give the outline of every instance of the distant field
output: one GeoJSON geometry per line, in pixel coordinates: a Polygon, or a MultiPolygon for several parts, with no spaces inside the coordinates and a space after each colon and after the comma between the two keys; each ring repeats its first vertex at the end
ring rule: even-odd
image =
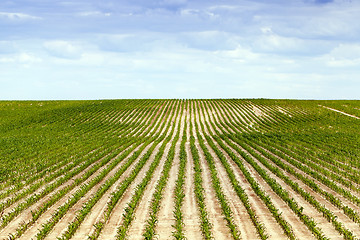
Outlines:
{"type": "Polygon", "coordinates": [[[0,239],[203,239],[359,239],[360,233],[360,101],[313,101],[246,99],[221,99],[215,100],[109,100],[87,101],[0,101],[0,239]]]}

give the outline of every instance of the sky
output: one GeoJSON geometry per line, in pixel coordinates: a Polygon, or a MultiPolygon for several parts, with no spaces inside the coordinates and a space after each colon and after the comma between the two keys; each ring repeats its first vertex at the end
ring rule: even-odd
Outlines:
{"type": "Polygon", "coordinates": [[[106,99],[141,98],[279,98],[302,99],[360,99],[360,1],[352,0],[159,0],[0,0],[0,100],[106,99]]]}

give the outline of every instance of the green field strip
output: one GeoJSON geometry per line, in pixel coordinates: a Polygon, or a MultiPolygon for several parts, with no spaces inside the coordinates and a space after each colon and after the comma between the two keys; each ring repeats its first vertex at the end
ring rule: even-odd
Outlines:
{"type": "MultiPolygon", "coordinates": [[[[20,195],[18,195],[14,198],[11,199],[7,201],[5,205],[4,204],[0,205],[0,209],[4,209],[3,208],[12,204],[18,200],[22,197],[26,196],[26,194],[25,192],[20,195]]],[[[32,192],[43,184],[40,183],[45,183],[50,181],[52,180],[50,176],[50,178],[46,178],[42,180],[44,181],[37,183],[36,185],[30,186],[32,187],[27,190],[27,193],[31,193],[32,192]]],[[[77,161],[72,164],[72,166],[77,166],[75,165],[83,160],[79,159],[77,161]]],[[[66,172],[72,169],[70,168],[72,167],[67,167],[69,168],[65,168],[62,172],[66,172]]],[[[110,150],[110,146],[108,145],[109,146],[104,146],[110,150]]],[[[117,147],[119,146],[121,145],[117,145],[117,147]]],[[[59,174],[56,175],[59,176],[59,174]]],[[[123,144],[122,142],[121,144],[123,144]]],[[[22,187],[21,185],[20,187],[22,187]]]]}
{"type": "Polygon", "coordinates": [[[284,220],[281,216],[278,209],[272,203],[269,196],[264,193],[262,189],[261,191],[259,185],[251,176],[251,175],[243,164],[241,160],[233,153],[231,149],[233,149],[243,157],[260,175],[269,185],[277,195],[283,199],[294,212],[304,223],[315,236],[319,239],[327,239],[323,234],[320,229],[316,227],[316,223],[312,219],[305,215],[299,210],[300,208],[293,199],[290,198],[288,194],[276,181],[271,178],[254,162],[248,156],[243,154],[240,150],[223,135],[214,135],[213,137],[216,141],[221,147],[231,158],[238,166],[246,177],[253,189],[256,193],[264,202],[277,221],[283,229],[285,234],[291,239],[295,239],[295,236],[293,232],[292,228],[289,223],[284,220]]]}
{"type": "Polygon", "coordinates": [[[149,214],[143,235],[145,239],[153,239],[156,235],[156,228],[158,220],[158,212],[161,206],[160,205],[163,198],[163,192],[167,184],[169,178],[169,174],[171,169],[173,165],[173,161],[175,157],[175,147],[180,137],[181,120],[182,118],[184,107],[183,101],[176,114],[177,117],[181,107],[180,115],[177,126],[177,131],[175,136],[172,142],[168,153],[167,158],[162,171],[161,176],[157,182],[155,188],[156,190],[153,195],[151,201],[149,214]]]}
{"type": "MultiPolygon", "coordinates": [[[[79,210],[63,232],[63,239],[70,239],[96,204],[111,186],[120,184],[114,202],[118,201],[131,182],[121,170],[135,178],[137,173],[121,167],[128,163],[120,158],[131,158],[135,150],[147,143],[149,148],[155,142],[161,145],[169,139],[170,129],[173,137],[168,141],[169,152],[153,163],[142,161],[150,169],[133,198],[134,202],[128,209],[126,219],[131,223],[138,204],[143,204],[143,194],[156,171],[157,189],[151,200],[149,217],[144,235],[144,239],[155,239],[158,212],[173,163],[174,145],[180,145],[179,160],[180,165],[174,188],[174,213],[173,238],[185,240],[183,208],[187,161],[192,158],[194,174],[195,198],[203,238],[207,239],[217,235],[211,225],[206,207],[201,201],[208,197],[203,191],[201,165],[206,165],[206,184],[213,189],[221,211],[225,220],[222,225],[228,224],[235,240],[241,236],[234,221],[229,203],[220,186],[215,164],[220,167],[230,182],[238,200],[243,204],[250,219],[261,239],[269,237],[263,224],[259,222],[240,183],[236,180],[239,174],[247,179],[249,186],[256,193],[257,201],[261,200],[288,237],[295,237],[292,227],[274,206],[281,199],[293,210],[286,213],[296,216],[318,239],[326,239],[326,232],[322,233],[314,221],[302,213],[300,205],[291,198],[291,193],[298,192],[297,199],[308,206],[315,207],[330,223],[345,239],[356,239],[353,231],[358,234],[356,227],[360,225],[360,126],[357,120],[319,106],[325,106],[360,117],[360,101],[334,100],[240,99],[211,99],[187,100],[165,99],[125,99],[119,100],[61,101],[0,101],[0,231],[2,235],[10,232],[9,238],[20,238],[33,234],[34,230],[26,231],[31,227],[38,226],[37,222],[45,222],[38,234],[39,239],[46,237],[52,229],[60,229],[65,219],[70,218],[68,209],[79,210]],[[266,187],[277,200],[272,200],[262,189],[257,180],[266,184],[266,187]],[[189,157],[184,144],[190,139],[189,157]],[[94,188],[100,190],[91,197],[94,188]],[[185,127],[180,135],[181,123],[185,127]],[[57,208],[54,216],[48,215],[57,208]],[[63,216],[67,216],[56,227],[63,216]]],[[[103,210],[101,220],[93,229],[92,234],[105,226],[113,208],[109,206],[109,210],[103,210]]],[[[128,226],[119,226],[119,236],[126,236],[128,226]]],[[[134,166],[142,159],[138,158],[130,166],[134,166]]],[[[141,170],[141,163],[136,170],[141,170]]]]}
{"type": "Polygon", "coordinates": [[[191,101],[190,108],[191,109],[190,114],[190,147],[191,155],[193,160],[194,178],[194,191],[200,217],[200,223],[203,239],[212,239],[213,235],[211,231],[212,226],[208,216],[208,211],[205,205],[204,201],[205,195],[204,193],[205,191],[203,187],[202,172],[201,165],[200,167],[199,153],[195,145],[195,141],[194,132],[193,127],[194,129],[193,116],[196,114],[194,110],[194,101],[191,101]]]}
{"type": "Polygon", "coordinates": [[[334,161],[323,161],[317,158],[305,155],[305,151],[292,151],[279,145],[274,141],[262,141],[257,144],[263,147],[267,143],[267,150],[268,150],[275,155],[284,158],[290,158],[301,163],[305,164],[313,170],[316,171],[324,177],[325,176],[354,191],[359,192],[358,184],[360,183],[360,179],[359,172],[351,168],[347,165],[337,162],[333,165],[334,161]]]}
{"type": "MultiPolygon", "coordinates": [[[[159,181],[163,182],[164,186],[166,177],[162,177],[167,174],[168,174],[174,158],[174,153],[175,145],[179,137],[180,128],[179,127],[175,136],[174,135],[175,126],[173,125],[171,128],[170,134],[166,137],[162,145],[159,149],[159,151],[156,155],[154,160],[151,164],[142,181],[136,186],[135,191],[132,198],[129,203],[125,209],[125,213],[122,219],[122,224],[117,228],[117,232],[116,239],[126,239],[128,229],[131,223],[134,218],[134,213],[149,182],[151,180],[155,170],[156,170],[164,153],[166,145],[172,140],[171,146],[167,155],[166,160],[164,164],[162,175],[159,181]]],[[[157,197],[152,203],[152,209],[159,209],[156,205],[155,201],[160,201],[160,195],[161,193],[157,191],[157,197]]],[[[148,232],[154,232],[154,227],[156,226],[150,224],[147,228],[148,232]]],[[[156,213],[150,211],[150,215],[153,219],[156,215],[156,213]]],[[[151,239],[153,235],[149,234],[145,236],[145,239],[151,239]]],[[[176,111],[176,118],[177,118],[179,111],[176,111]]],[[[160,190],[158,185],[154,187],[160,190]]],[[[169,131],[164,131],[167,133],[169,131]]]]}
{"type": "MultiPolygon", "coordinates": [[[[216,196],[220,204],[224,218],[228,226],[233,239],[241,239],[241,234],[238,228],[234,222],[233,213],[229,205],[228,200],[223,192],[214,162],[214,160],[204,142],[204,140],[200,133],[196,115],[195,116],[195,126],[197,138],[203,154],[208,165],[211,174],[211,178],[212,186],[216,194],[216,196]]],[[[202,135],[206,135],[202,123],[201,124],[202,135]]],[[[199,105],[196,106],[197,111],[197,115],[200,116],[199,105]]]]}
{"type": "MultiPolygon", "coordinates": [[[[240,141],[250,145],[255,149],[259,151],[269,160],[273,162],[282,169],[288,172],[300,180],[307,185],[316,192],[320,193],[326,199],[332,204],[339,209],[343,211],[345,215],[349,216],[349,219],[359,224],[360,222],[360,217],[358,213],[351,208],[343,204],[340,199],[336,197],[332,194],[325,191],[312,180],[300,173],[298,173],[291,167],[282,163],[279,159],[271,155],[262,149],[255,146],[255,144],[252,144],[245,141],[240,141]]],[[[354,204],[358,204],[357,197],[350,195],[355,199],[351,201],[356,203],[354,204]]],[[[252,151],[253,153],[257,155],[257,159],[261,158],[260,156],[252,151]]],[[[328,187],[331,188],[328,184],[324,183],[323,184],[328,187]]],[[[304,172],[310,175],[311,173],[305,171],[304,172]]],[[[342,189],[344,188],[337,187],[337,189],[342,189]]],[[[251,151],[251,149],[247,148],[248,149],[251,151]]],[[[342,194],[336,191],[337,193],[342,194]]],[[[345,191],[347,190],[342,190],[345,191]]]]}
{"type": "MultiPolygon", "coordinates": [[[[47,208],[54,204],[57,200],[54,199],[60,199],[62,195],[63,196],[69,191],[79,184],[81,182],[86,180],[86,178],[82,178],[82,181],[78,180],[80,181],[74,182],[78,184],[73,184],[68,187],[64,190],[61,191],[54,195],[56,197],[54,197],[50,200],[44,206],[33,213],[33,220],[28,223],[24,224],[18,228],[18,234],[16,235],[22,234],[26,228],[34,222],[47,208]]],[[[15,215],[19,214],[20,211],[14,211],[11,215],[7,216],[2,216],[5,217],[6,221],[3,221],[3,225],[5,223],[7,224],[15,215]]],[[[21,209],[25,209],[26,205],[21,205],[21,209]]],[[[94,171],[99,168],[93,168],[90,172],[94,172],[94,171]]],[[[31,204],[35,201],[29,201],[26,203],[31,204]]],[[[91,174],[86,173],[86,174],[88,178],[91,174]]],[[[124,148],[125,148],[129,145],[125,145],[124,148]]],[[[102,165],[105,164],[104,162],[102,165]]]]}
{"type": "MultiPolygon", "coordinates": [[[[133,156],[118,170],[112,178],[103,185],[101,189],[93,199],[86,203],[80,212],[78,217],[76,221],[70,224],[68,230],[63,237],[66,239],[70,238],[74,233],[77,228],[83,220],[91,208],[96,202],[106,191],[114,183],[139,155],[140,153],[146,146],[143,145],[139,150],[140,151],[135,152],[133,156]]],[[[88,191],[96,184],[108,174],[117,164],[117,163],[106,169],[100,174],[95,178],[93,179],[91,183],[84,185],[85,187],[81,188],[81,191],[76,192],[68,203],[68,204],[60,207],[57,211],[54,218],[50,219],[37,234],[37,239],[44,239],[50,231],[54,226],[68,210],[72,206],[88,191]]],[[[146,162],[154,148],[155,148],[156,144],[152,144],[150,148],[146,154],[142,157],[141,162],[143,164],[146,162]]],[[[148,145],[155,141],[159,141],[156,136],[147,140],[146,145],[148,145]]],[[[136,169],[140,169],[143,165],[136,164],[141,167],[136,167],[136,169]]],[[[160,126],[158,125],[154,128],[156,129],[160,126]]],[[[126,187],[122,189],[125,191],[126,187]]]]}
{"type": "MultiPolygon", "coordinates": [[[[320,239],[325,238],[321,231],[321,230],[315,228],[316,224],[311,222],[312,220],[307,216],[302,215],[302,212],[298,212],[299,207],[297,205],[295,201],[286,196],[290,195],[280,187],[282,186],[278,184],[277,185],[276,181],[267,176],[266,172],[259,166],[254,162],[249,157],[226,138],[223,138],[227,144],[237,151],[247,162],[253,166],[256,170],[268,183],[276,193],[284,199],[284,200],[308,227],[314,234],[314,235],[320,239]],[[276,184],[277,188],[274,188],[276,184]]],[[[289,179],[282,175],[268,164],[266,160],[262,161],[263,160],[260,156],[253,153],[253,156],[263,164],[275,174],[282,179],[297,192],[298,192],[310,203],[316,208],[324,214],[328,220],[332,222],[335,227],[344,237],[352,239],[354,238],[353,234],[347,229],[343,227],[341,223],[334,218],[334,214],[327,209],[322,206],[313,198],[309,198],[309,194],[307,194],[300,188],[289,179]]],[[[241,146],[244,147],[241,141],[236,141],[232,135],[226,136],[241,146]]],[[[349,213],[355,214],[349,208],[349,213]]]]}
{"type": "MultiPolygon", "coordinates": [[[[127,188],[135,178],[144,165],[145,165],[146,161],[150,156],[152,152],[152,151],[149,150],[148,152],[143,158],[136,166],[133,171],[128,178],[123,181],[119,185],[115,192],[113,192],[110,201],[107,206],[106,211],[103,213],[102,220],[98,221],[94,226],[95,226],[95,230],[93,234],[88,238],[93,239],[97,239],[101,233],[102,230],[104,226],[109,219],[111,215],[112,211],[126,190],[127,188]]],[[[162,155],[166,144],[163,143],[155,157],[156,161],[161,159],[157,159],[161,155],[162,155]]],[[[156,140],[158,144],[159,143],[165,139],[165,141],[166,141],[170,138],[163,134],[156,140]]],[[[167,131],[170,128],[170,124],[167,124],[166,127],[167,131]]],[[[163,121],[162,126],[164,127],[165,125],[165,121],[163,121]]],[[[169,132],[166,133],[169,134],[169,132]]]]}
{"type": "MultiPolygon", "coordinates": [[[[187,140],[187,133],[188,125],[187,123],[189,120],[186,113],[184,119],[184,127],[182,135],[181,144],[180,142],[179,163],[180,161],[177,177],[175,184],[174,195],[174,209],[173,213],[175,220],[175,222],[173,226],[174,230],[172,233],[173,237],[178,240],[182,240],[186,239],[185,236],[183,226],[184,228],[183,214],[182,210],[185,194],[184,195],[185,187],[185,180],[186,176],[185,171],[187,163],[187,154],[185,148],[185,144],[187,140]]],[[[185,106],[186,112],[189,111],[188,105],[189,101],[185,101],[185,106]]]]}

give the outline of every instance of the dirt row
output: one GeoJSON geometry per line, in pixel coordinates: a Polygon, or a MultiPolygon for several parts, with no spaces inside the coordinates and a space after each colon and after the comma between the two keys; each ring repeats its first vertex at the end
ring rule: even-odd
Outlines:
{"type": "MultiPolygon", "coordinates": [[[[220,123],[230,124],[239,119],[250,122],[249,126],[243,126],[248,131],[255,131],[255,125],[261,118],[265,121],[273,121],[273,114],[267,113],[275,109],[250,104],[241,108],[228,105],[225,111],[223,103],[212,103],[204,101],[198,105],[193,102],[183,114],[175,119],[174,109],[169,109],[167,113],[164,110],[169,103],[162,104],[151,119],[143,120],[142,123],[164,123],[166,114],[171,114],[164,124],[170,124],[174,131],[172,138],[167,144],[163,155],[158,166],[151,178],[134,213],[134,218],[127,232],[128,239],[143,239],[143,233],[149,217],[151,200],[155,191],[155,187],[161,175],[170,147],[180,123],[180,137],[175,146],[175,156],[161,202],[155,231],[157,239],[173,239],[175,219],[173,215],[174,209],[174,191],[180,163],[180,144],[185,123],[187,123],[185,148],[187,155],[184,189],[185,194],[182,208],[183,212],[184,234],[187,239],[203,239],[201,232],[200,215],[195,195],[194,172],[194,163],[190,149],[190,122],[193,127],[192,131],[195,138],[195,145],[199,153],[204,192],[207,215],[211,224],[211,231],[214,239],[232,239],[230,229],[224,217],[223,211],[213,186],[210,168],[196,133],[195,124],[199,127],[201,137],[205,142],[205,146],[213,158],[222,191],[231,210],[233,221],[242,239],[260,239],[257,231],[245,207],[233,187],[231,181],[225,168],[205,137],[209,137],[225,157],[235,178],[249,199],[249,204],[259,222],[263,225],[266,233],[270,239],[287,239],[284,231],[264,202],[249,183],[244,173],[221,146],[223,143],[238,158],[252,177],[271,200],[272,204],[281,211],[281,216],[292,228],[294,234],[297,239],[317,239],[310,230],[286,203],[242,156],[225,141],[218,143],[213,135],[217,132],[229,134],[235,134],[234,130],[223,127],[220,123]],[[199,124],[203,122],[204,132],[199,124]],[[200,106],[207,110],[201,110],[197,110],[200,106]]],[[[144,178],[162,143],[159,142],[142,169],[129,186],[112,211],[110,217],[101,232],[98,239],[115,239],[118,227],[123,224],[123,215],[134,194],[136,187],[144,178]]],[[[151,143],[141,152],[139,156],[93,207],[71,239],[87,239],[95,230],[94,224],[102,221],[112,194],[125,179],[129,177],[134,167],[151,146],[151,143]]],[[[339,239],[343,238],[330,222],[308,202],[281,179],[264,166],[260,161],[235,142],[231,142],[244,152],[272,178],[284,188],[289,194],[303,209],[303,213],[313,219],[328,239],[339,239]]],[[[55,239],[63,234],[86,202],[92,198],[105,182],[115,174],[140,147],[138,146],[75,204],[60,220],[45,239],[55,239]]],[[[294,176],[282,170],[283,174],[298,185],[336,215],[338,220],[356,236],[360,236],[359,224],[355,223],[340,210],[335,207],[323,197],[294,176]]],[[[52,206],[22,235],[20,239],[35,239],[39,230],[53,215],[81,186],[77,186],[52,206]]],[[[10,224],[0,231],[0,239],[5,239],[10,233],[15,234],[20,223],[31,221],[31,211],[43,205],[51,197],[50,193],[14,219],[10,224]]],[[[293,167],[295,171],[300,174],[312,180],[323,189],[337,197],[345,204],[358,212],[360,208],[341,195],[332,190],[306,173],[293,167]]],[[[115,158],[98,170],[83,183],[87,183],[107,167],[115,158]]],[[[271,166],[276,166],[271,160],[249,145],[254,151],[265,159],[271,166]]],[[[55,192],[71,184],[74,180],[70,180],[53,192],[55,192]]],[[[83,172],[73,178],[79,178],[95,164],[92,164],[83,172]]],[[[164,128],[159,128],[155,133],[151,128],[151,134],[163,133],[164,128]]],[[[285,159],[278,158],[283,163],[292,167],[285,159]]],[[[292,114],[287,109],[281,110],[288,114],[292,114]]],[[[117,121],[117,117],[110,120],[117,121]]]]}

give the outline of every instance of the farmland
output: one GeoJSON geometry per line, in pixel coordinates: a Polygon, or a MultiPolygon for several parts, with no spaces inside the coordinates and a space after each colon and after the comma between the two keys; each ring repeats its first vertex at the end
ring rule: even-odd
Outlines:
{"type": "Polygon", "coordinates": [[[360,101],[316,101],[249,99],[167,100],[145,99],[139,100],[56,101],[0,101],[0,239],[238,239],[360,239],[360,101]]]}

